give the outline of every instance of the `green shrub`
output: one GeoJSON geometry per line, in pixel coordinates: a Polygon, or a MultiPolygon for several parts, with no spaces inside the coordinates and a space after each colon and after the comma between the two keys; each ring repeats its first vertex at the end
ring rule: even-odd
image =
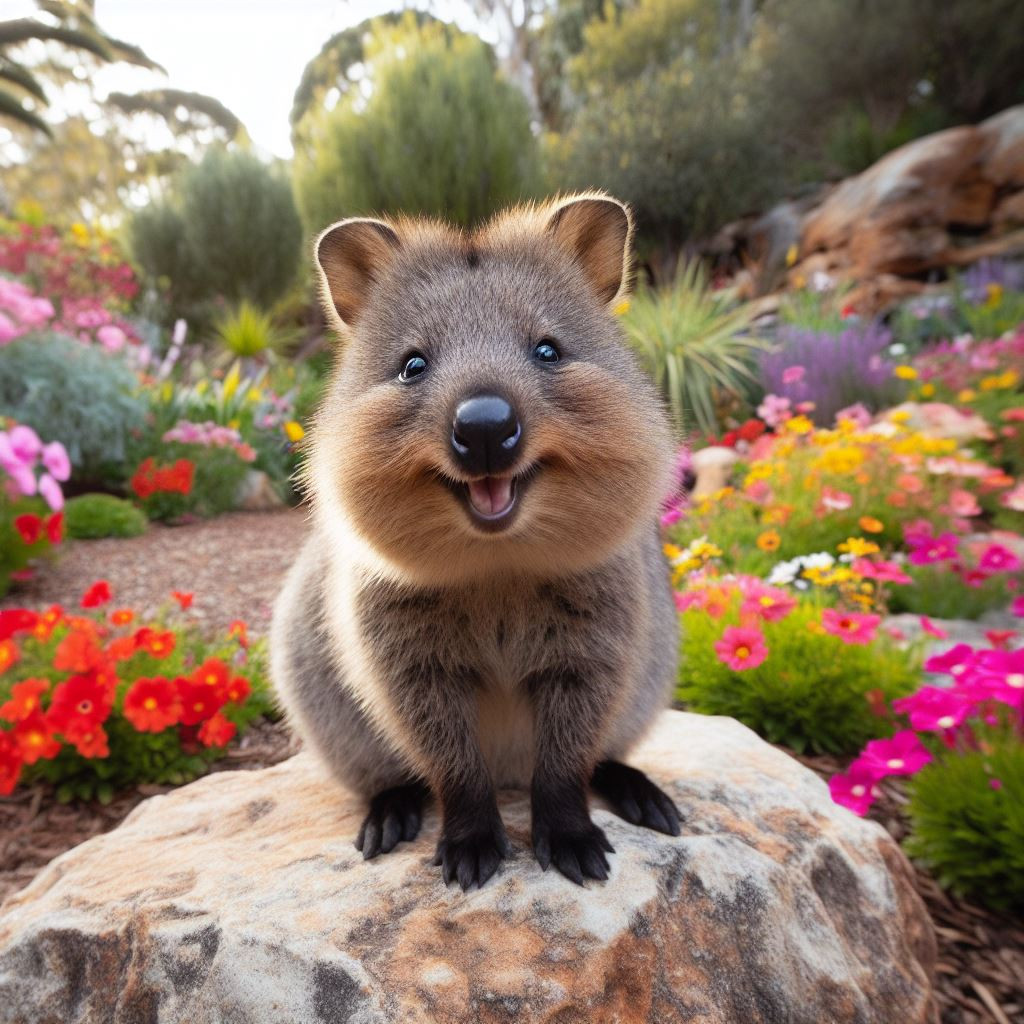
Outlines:
{"type": "Polygon", "coordinates": [[[214,517],[234,509],[241,485],[249,469],[249,464],[233,447],[210,447],[200,444],[171,442],[161,444],[159,451],[142,462],[132,477],[132,488],[149,520],[174,521],[188,515],[214,517]]]}
{"type": "Polygon", "coordinates": [[[893,614],[905,612],[937,618],[976,620],[990,610],[1005,607],[1009,600],[1008,579],[1006,574],[995,574],[974,586],[968,585],[947,563],[931,566],[905,566],[906,570],[914,585],[895,588],[888,606],[893,614]]]}
{"type": "Polygon", "coordinates": [[[698,606],[687,610],[682,617],[683,636],[677,697],[695,712],[735,717],[771,742],[784,744],[800,752],[854,753],[869,739],[890,733],[888,723],[873,712],[872,698],[877,692],[889,699],[911,692],[920,672],[914,655],[898,648],[887,635],[878,632],[868,644],[850,644],[821,630],[822,607],[812,601],[802,601],[781,621],[760,623],[770,655],[756,667],[735,671],[718,658],[715,647],[727,628],[740,622],[735,595],[727,597],[728,610],[717,619],[698,606]]]}
{"type": "Polygon", "coordinates": [[[136,259],[150,277],[165,284],[172,313],[205,317],[213,300],[222,299],[232,304],[247,300],[265,308],[286,292],[297,273],[301,259],[302,229],[288,180],[249,154],[213,149],[196,165],[187,169],[174,181],[169,200],[154,202],[134,216],[130,226],[131,248],[136,259]]]}
{"type": "Polygon", "coordinates": [[[81,495],[67,500],[64,509],[64,524],[67,535],[74,539],[94,539],[112,537],[126,538],[141,535],[146,529],[146,517],[132,504],[122,499],[106,494],[93,493],[81,495]]]}
{"type": "Polygon", "coordinates": [[[941,885],[959,894],[975,896],[994,906],[1024,908],[1024,744],[1008,731],[1005,736],[989,738],[988,750],[966,751],[934,761],[915,775],[911,783],[909,804],[910,832],[905,844],[908,853],[935,875],[941,885]]]}
{"type": "Polygon", "coordinates": [[[138,394],[138,381],[132,370],[118,357],[63,336],[52,334],[32,334],[20,338],[0,349],[0,413],[32,427],[46,441],[60,440],[66,448],[72,464],[74,482],[81,484],[119,483],[123,480],[125,456],[132,433],[143,428],[147,403],[138,394]]]}
{"type": "Polygon", "coordinates": [[[218,320],[216,324],[216,334],[227,356],[235,358],[254,358],[278,351],[288,342],[288,334],[276,326],[273,316],[247,301],[243,301],[235,308],[218,320]]]}
{"type": "Polygon", "coordinates": [[[366,70],[373,89],[368,99],[357,89],[350,90],[319,123],[302,122],[309,141],[308,152],[298,154],[295,169],[296,189],[305,224],[315,231],[341,217],[382,212],[438,215],[462,224],[472,224],[535,189],[537,159],[528,106],[517,88],[500,76],[491,49],[479,39],[437,22],[418,27],[411,13],[396,26],[379,23],[366,47],[366,70]]]}
{"type": "Polygon", "coordinates": [[[724,404],[745,400],[756,386],[757,355],[767,347],[753,327],[754,309],[748,304],[738,304],[724,293],[711,291],[706,271],[697,260],[681,266],[674,285],[665,289],[641,291],[633,298],[622,321],[626,336],[666,397],[680,433],[695,429],[706,436],[719,433],[719,412],[724,404]]]}

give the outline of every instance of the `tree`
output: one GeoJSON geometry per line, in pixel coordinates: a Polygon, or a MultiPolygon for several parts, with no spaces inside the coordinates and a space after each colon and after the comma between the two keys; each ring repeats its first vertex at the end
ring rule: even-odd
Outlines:
{"type": "Polygon", "coordinates": [[[475,223],[509,202],[534,191],[536,171],[536,144],[530,128],[528,107],[520,93],[498,73],[491,50],[479,39],[437,22],[419,26],[409,14],[394,25],[376,24],[366,45],[365,89],[349,90],[332,111],[318,113],[309,125],[309,152],[297,154],[295,164],[296,193],[306,226],[313,231],[343,216],[380,212],[441,215],[463,224],[475,223]]]}

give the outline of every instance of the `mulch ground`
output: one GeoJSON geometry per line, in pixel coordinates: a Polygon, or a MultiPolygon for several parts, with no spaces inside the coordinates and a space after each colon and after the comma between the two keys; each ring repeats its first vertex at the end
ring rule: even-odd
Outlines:
{"type": "MultiPolygon", "coordinates": [[[[224,628],[236,617],[247,620],[253,633],[264,633],[269,623],[272,600],[306,533],[304,512],[289,510],[269,513],[236,513],[208,522],[176,527],[153,527],[141,538],[84,542],[70,545],[59,562],[0,605],[58,603],[70,606],[97,576],[110,580],[118,604],[131,605],[143,612],[155,610],[174,588],[195,593],[194,610],[213,628],[224,628]]],[[[939,950],[936,984],[943,1024],[1021,1024],[1024,1020],[1024,921],[946,894],[929,875],[915,868],[916,886],[934,921],[939,950]]],[[[26,885],[50,860],[86,839],[112,829],[144,798],[166,791],[169,787],[140,786],[107,804],[58,804],[49,788],[37,784],[0,800],[0,901],[26,885]]],[[[291,756],[298,748],[281,724],[263,723],[252,727],[215,767],[215,771],[263,768],[291,756]]],[[[901,810],[905,798],[897,785],[889,785],[871,815],[900,840],[906,832],[901,810]]],[[[824,778],[845,768],[845,762],[829,757],[800,757],[801,761],[824,778]]]]}

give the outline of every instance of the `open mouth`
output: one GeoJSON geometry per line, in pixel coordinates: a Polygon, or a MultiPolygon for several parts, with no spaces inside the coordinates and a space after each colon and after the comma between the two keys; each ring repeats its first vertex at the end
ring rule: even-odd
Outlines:
{"type": "Polygon", "coordinates": [[[445,481],[454,494],[462,501],[475,525],[489,531],[497,532],[507,528],[513,521],[526,487],[537,471],[536,467],[532,467],[525,472],[514,475],[489,476],[466,482],[445,481]]]}

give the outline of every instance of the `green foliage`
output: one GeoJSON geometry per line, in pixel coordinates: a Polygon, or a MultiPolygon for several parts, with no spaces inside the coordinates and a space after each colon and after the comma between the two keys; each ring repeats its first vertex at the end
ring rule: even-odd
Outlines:
{"type": "Polygon", "coordinates": [[[142,468],[133,479],[133,487],[148,520],[176,521],[188,516],[214,517],[235,509],[242,483],[250,467],[231,447],[216,447],[190,443],[164,442],[150,457],[154,462],[158,474],[161,467],[180,465],[184,459],[193,466],[191,484],[186,493],[173,489],[164,490],[159,485],[149,494],[136,483],[139,472],[144,477],[153,475],[142,468]]]}
{"type": "Polygon", "coordinates": [[[905,566],[906,570],[914,585],[895,588],[889,603],[889,609],[894,614],[906,612],[942,619],[959,619],[976,620],[990,610],[1005,607],[1008,601],[1007,577],[1003,574],[992,575],[979,585],[970,587],[949,565],[905,566]]]}
{"type": "Polygon", "coordinates": [[[373,88],[367,99],[360,90],[351,90],[317,123],[309,125],[309,152],[296,157],[295,182],[305,225],[314,231],[344,216],[382,212],[439,215],[461,224],[474,224],[505,205],[533,191],[536,171],[536,145],[530,128],[528,107],[520,92],[497,73],[492,52],[480,39],[441,24],[429,23],[418,29],[411,14],[394,27],[377,22],[366,46],[367,79],[373,88]]]}
{"type": "Polygon", "coordinates": [[[635,296],[622,320],[626,335],[667,399],[680,432],[696,430],[706,435],[719,433],[718,411],[724,402],[745,398],[756,385],[757,354],[768,346],[755,332],[753,306],[735,303],[727,293],[711,291],[705,269],[697,260],[681,266],[673,286],[658,290],[642,291],[635,296]]]}
{"type": "Polygon", "coordinates": [[[837,334],[850,325],[843,318],[842,311],[846,297],[852,289],[852,284],[846,283],[832,291],[814,291],[807,288],[787,292],[783,295],[778,314],[780,323],[803,329],[837,334]]]}
{"type": "Polygon", "coordinates": [[[853,645],[811,629],[821,620],[821,607],[810,601],[799,604],[783,621],[762,624],[770,655],[759,667],[736,672],[720,661],[713,648],[726,626],[737,622],[736,612],[716,620],[699,608],[685,612],[677,697],[695,712],[735,717],[771,742],[784,744],[799,752],[854,753],[868,740],[892,732],[885,720],[873,713],[871,699],[876,690],[889,699],[909,694],[918,681],[919,668],[913,655],[899,648],[883,633],[868,645],[853,645]]]}
{"type": "Polygon", "coordinates": [[[245,300],[267,308],[286,291],[296,276],[301,258],[302,229],[289,183],[285,178],[249,154],[212,149],[197,166],[187,168],[174,181],[170,198],[150,204],[133,218],[130,227],[131,246],[136,259],[151,278],[165,285],[172,313],[206,318],[215,299],[237,304],[245,300]]]}
{"type": "Polygon", "coordinates": [[[276,352],[288,342],[288,336],[276,326],[272,315],[263,311],[248,301],[244,301],[216,323],[217,336],[227,355],[236,358],[249,358],[263,356],[270,352],[276,352]]]}
{"type": "Polygon", "coordinates": [[[60,335],[31,334],[20,338],[0,349],[0,413],[32,427],[46,441],[58,440],[64,444],[73,465],[73,479],[78,483],[118,482],[122,477],[130,435],[143,427],[146,404],[137,394],[138,386],[135,375],[122,360],[99,349],[60,335]]]}
{"type": "Polygon", "coordinates": [[[989,301],[977,302],[968,300],[963,293],[962,285],[959,281],[955,293],[955,309],[967,333],[978,339],[995,339],[1024,323],[1024,292],[1017,292],[998,290],[998,301],[989,301]]]}
{"type": "Polygon", "coordinates": [[[910,832],[905,844],[908,853],[931,871],[942,885],[960,895],[969,895],[998,908],[1024,908],[1024,744],[1008,730],[1005,736],[987,739],[987,750],[964,751],[942,757],[922,769],[911,781],[909,806],[910,832]]]}
{"type": "Polygon", "coordinates": [[[44,501],[36,497],[25,497],[7,492],[7,478],[0,467],[0,597],[4,596],[10,588],[13,573],[26,569],[34,560],[52,556],[55,552],[55,547],[45,526],[52,516],[44,501]],[[25,515],[38,517],[44,524],[37,538],[29,543],[15,525],[17,519],[25,515]]]}
{"type": "Polygon", "coordinates": [[[141,535],[146,529],[146,518],[135,506],[124,500],[108,494],[92,493],[70,498],[64,506],[64,526],[68,537],[81,540],[114,537],[126,538],[141,535]]]}

